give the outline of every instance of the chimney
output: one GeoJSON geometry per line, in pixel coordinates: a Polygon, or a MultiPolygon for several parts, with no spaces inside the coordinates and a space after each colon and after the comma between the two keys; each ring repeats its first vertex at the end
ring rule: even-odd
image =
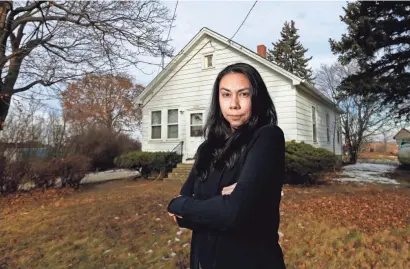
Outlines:
{"type": "Polygon", "coordinates": [[[258,45],[257,48],[257,52],[261,57],[266,58],[267,54],[267,50],[265,45],[258,45]]]}

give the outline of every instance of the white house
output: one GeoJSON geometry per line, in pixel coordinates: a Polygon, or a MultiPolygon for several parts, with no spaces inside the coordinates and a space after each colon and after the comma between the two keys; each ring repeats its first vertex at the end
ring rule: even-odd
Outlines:
{"type": "Polygon", "coordinates": [[[249,63],[259,71],[275,104],[278,116],[278,124],[284,132],[286,141],[294,140],[312,144],[317,147],[322,147],[341,155],[342,151],[342,139],[339,124],[340,115],[343,111],[314,87],[300,78],[288,72],[266,59],[266,48],[263,44],[258,46],[257,53],[207,28],[203,28],[174,58],[159,75],[155,77],[137,99],[137,103],[142,106],[143,118],[141,127],[142,151],[170,151],[179,145],[183,145],[183,160],[188,162],[193,158],[199,144],[203,141],[202,134],[202,127],[206,118],[211,98],[212,87],[218,73],[227,65],[239,62],[249,63]]]}

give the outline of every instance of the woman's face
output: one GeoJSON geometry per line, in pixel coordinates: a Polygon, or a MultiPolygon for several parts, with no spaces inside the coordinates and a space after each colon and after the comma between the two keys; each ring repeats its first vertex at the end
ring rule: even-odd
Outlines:
{"type": "Polygon", "coordinates": [[[224,117],[229,123],[233,130],[246,122],[250,118],[252,106],[251,101],[251,87],[250,83],[248,79],[244,74],[238,73],[229,73],[222,77],[219,86],[219,103],[222,113],[224,117]]]}

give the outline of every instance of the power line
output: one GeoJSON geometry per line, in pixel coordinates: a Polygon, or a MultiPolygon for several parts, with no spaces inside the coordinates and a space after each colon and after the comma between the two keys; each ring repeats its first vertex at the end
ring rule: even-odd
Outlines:
{"type": "MultiPolygon", "coordinates": [[[[228,43],[225,47],[218,49],[214,50],[217,51],[222,51],[226,49],[232,45],[231,42],[234,42],[233,39],[239,31],[244,24],[248,17],[258,1],[259,0],[256,0],[249,11],[248,12],[248,13],[236,31],[231,38],[228,39],[228,43]]],[[[213,48],[212,44],[211,45],[213,48]]]]}
{"type": "Polygon", "coordinates": [[[232,40],[239,31],[247,19],[249,15],[255,6],[258,1],[259,0],[256,0],[246,16],[237,30],[234,34],[230,39],[232,40]]]}
{"type": "Polygon", "coordinates": [[[169,29],[168,35],[166,40],[169,41],[169,39],[172,27],[173,22],[175,19],[176,12],[178,4],[179,1],[177,1],[175,6],[173,15],[169,29]]]}
{"type": "MultiPolygon", "coordinates": [[[[167,44],[168,43],[170,36],[171,31],[174,20],[175,20],[176,12],[178,5],[179,1],[177,0],[175,6],[174,11],[169,28],[168,34],[166,40],[167,44]]],[[[161,61],[161,68],[164,69],[164,59],[165,61],[164,53],[165,52],[161,51],[162,56],[161,61]]]]}
{"type": "MultiPolygon", "coordinates": [[[[211,41],[208,41],[186,62],[175,72],[167,82],[163,84],[161,88],[157,91],[155,93],[153,96],[151,96],[147,102],[153,98],[167,83],[170,79],[171,79],[187,64],[203,49],[206,45],[211,44],[212,47],[211,41]]],[[[230,43],[231,41],[239,31],[247,19],[253,9],[258,1],[259,0],[256,0],[252,6],[248,13],[234,34],[228,41],[228,45],[225,47],[221,49],[215,50],[217,51],[221,51],[232,45],[230,43]]],[[[178,4],[178,0],[174,11],[174,17],[175,15],[176,8],[178,4]]],[[[178,56],[178,55],[182,53],[182,50],[181,50],[174,58],[178,56]]],[[[167,71],[164,69],[168,69],[167,68],[163,68],[163,69],[163,71],[167,71]]]]}

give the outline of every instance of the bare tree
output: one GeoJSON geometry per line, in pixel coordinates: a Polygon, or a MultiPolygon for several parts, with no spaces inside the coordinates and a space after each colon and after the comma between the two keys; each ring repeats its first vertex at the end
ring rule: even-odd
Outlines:
{"type": "Polygon", "coordinates": [[[86,73],[120,70],[131,65],[141,69],[140,64],[150,64],[143,61],[144,56],[171,56],[172,52],[163,34],[170,25],[171,18],[169,14],[169,9],[157,0],[145,1],[26,1],[22,2],[8,1],[0,2],[0,129],[2,129],[9,110],[10,101],[13,95],[26,91],[36,86],[49,86],[56,83],[79,77],[86,73]]]}
{"type": "MultiPolygon", "coordinates": [[[[1,132],[0,140],[3,145],[7,146],[7,153],[8,157],[13,156],[17,156],[23,144],[29,155],[34,147],[37,147],[44,142],[44,129],[47,124],[46,123],[42,113],[43,105],[37,100],[32,99],[17,109],[16,108],[11,111],[8,123],[8,128],[1,132]]],[[[6,147],[2,150],[6,151],[6,147]]]]}
{"type": "Polygon", "coordinates": [[[47,124],[45,128],[45,133],[46,143],[50,151],[50,156],[65,156],[67,153],[65,149],[65,145],[67,138],[66,125],[67,127],[66,120],[60,114],[52,110],[48,112],[47,124]]]}
{"type": "Polygon", "coordinates": [[[383,107],[379,101],[371,96],[343,95],[338,88],[344,77],[355,73],[359,69],[355,63],[344,66],[338,63],[330,65],[322,65],[316,75],[316,82],[319,89],[339,106],[343,109],[345,113],[341,115],[340,122],[345,141],[349,149],[350,156],[350,160],[353,164],[357,161],[359,150],[362,143],[372,136],[379,135],[388,130],[393,128],[391,117],[386,107],[383,107]]]}

